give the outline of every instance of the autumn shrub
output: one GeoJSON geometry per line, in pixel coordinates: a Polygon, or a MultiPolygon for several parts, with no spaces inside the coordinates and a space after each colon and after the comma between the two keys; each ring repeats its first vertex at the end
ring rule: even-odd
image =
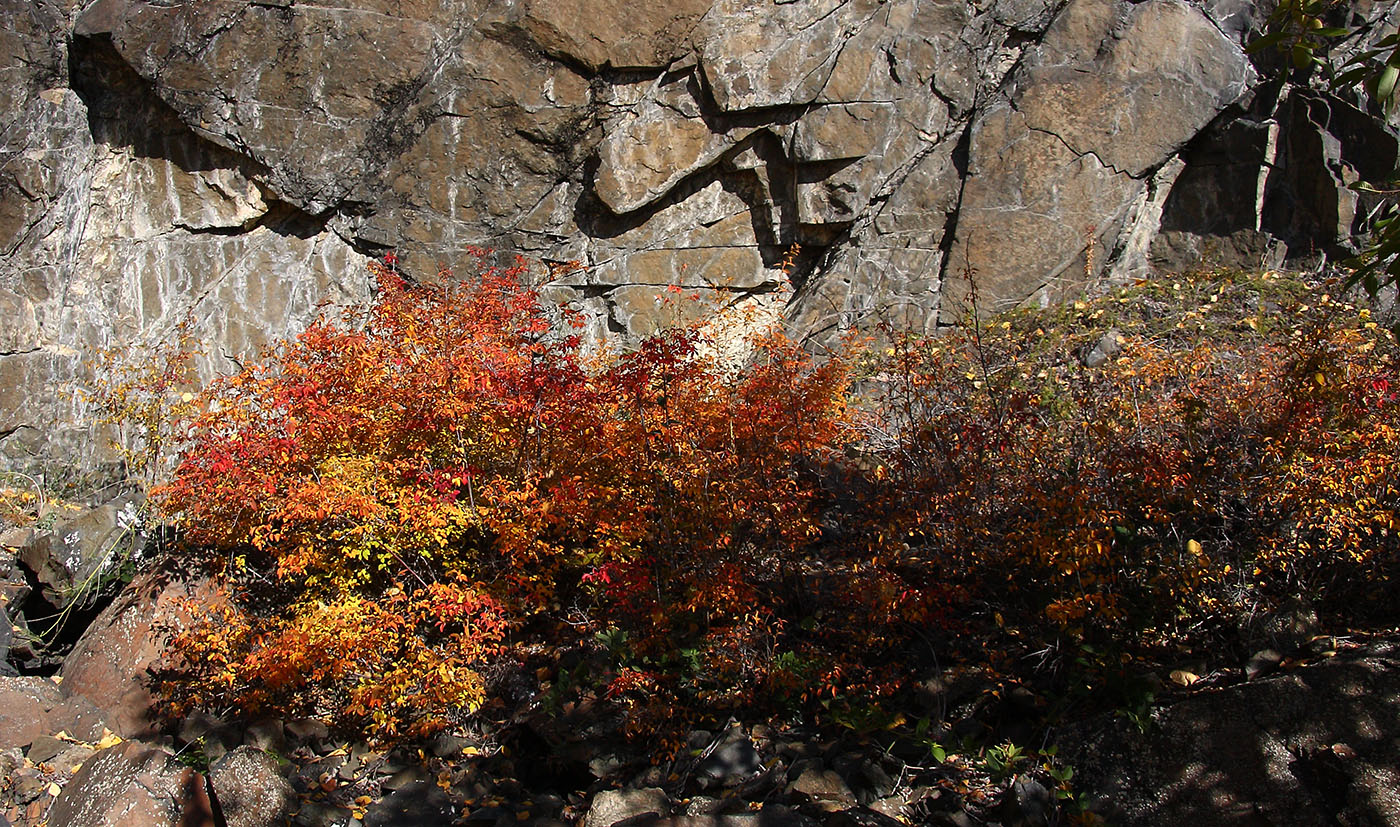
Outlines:
{"type": "Polygon", "coordinates": [[[371,732],[383,740],[433,733],[481,706],[486,696],[480,666],[501,653],[507,622],[503,606],[485,593],[459,583],[436,582],[410,592],[394,587],[377,596],[350,591],[321,601],[299,597],[257,608],[249,604],[250,591],[241,592],[241,601],[226,593],[213,601],[187,606],[196,623],[172,636],[170,657],[162,673],[165,711],[180,718],[197,708],[251,717],[316,717],[371,732]]]}
{"type": "Polygon", "coordinates": [[[1305,602],[1341,624],[1392,616],[1400,487],[1395,344],[1359,309],[1315,286],[1275,275],[1216,274],[1150,283],[1092,301],[967,321],[933,338],[885,330],[885,345],[860,358],[813,358],[777,329],[710,317],[661,332],[622,352],[589,351],[567,313],[542,302],[520,266],[414,285],[376,262],[379,296],[372,306],[315,322],[305,333],[198,396],[178,468],[156,497],[193,546],[213,551],[227,596],[174,638],[162,692],[169,710],[316,716],[393,740],[458,724],[488,701],[502,669],[534,676],[545,708],[614,708],[629,735],[675,743],[688,726],[717,724],[730,714],[784,714],[865,729],[898,721],[897,697],[949,659],[992,663],[994,676],[1092,651],[1093,669],[1221,642],[1233,645],[1259,616],[1305,602]]]}
{"type": "Polygon", "coordinates": [[[149,485],[163,478],[178,451],[181,430],[193,413],[194,390],[197,386],[195,363],[198,353],[190,319],[177,323],[168,339],[154,344],[128,343],[102,350],[95,361],[91,385],[80,395],[95,409],[97,425],[110,430],[110,446],[120,459],[125,476],[149,485]]]}
{"type": "Polygon", "coordinates": [[[1055,311],[1021,312],[969,322],[942,338],[891,336],[892,345],[869,366],[867,384],[879,414],[870,427],[877,485],[867,509],[871,545],[891,569],[942,580],[1006,624],[1032,630],[1043,642],[1065,637],[1142,652],[1156,644],[1227,639],[1255,616],[1303,602],[1352,620],[1389,608],[1396,562],[1400,473],[1394,436],[1400,413],[1390,387],[1395,366],[1394,342],[1361,311],[1316,287],[1272,276],[1217,275],[1139,286],[1129,292],[1055,311]]]}
{"type": "Polygon", "coordinates": [[[429,732],[474,711],[483,702],[483,671],[515,629],[572,610],[587,628],[617,627],[631,631],[637,650],[661,656],[683,645],[707,647],[768,616],[790,568],[818,534],[816,470],[842,433],[846,368],[839,358],[818,364],[778,331],[751,332],[752,358],[742,365],[721,362],[698,324],[664,331],[622,354],[590,356],[572,325],[522,282],[527,268],[482,268],[473,277],[413,285],[376,262],[379,296],[370,308],[316,321],[301,336],[203,393],[174,477],[156,495],[194,545],[219,552],[230,597],[226,606],[175,639],[167,697],[174,713],[201,706],[243,711],[289,708],[393,735],[429,732]]]}

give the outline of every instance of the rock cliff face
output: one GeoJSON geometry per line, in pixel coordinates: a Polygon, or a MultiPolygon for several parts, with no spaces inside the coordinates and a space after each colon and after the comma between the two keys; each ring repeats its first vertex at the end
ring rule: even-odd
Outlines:
{"type": "MultiPolygon", "coordinates": [[[[1062,296],[1092,281],[1191,265],[1203,257],[1250,264],[1346,248],[1363,208],[1345,185],[1395,168],[1395,131],[1349,101],[1296,84],[1266,55],[1244,54],[1271,4],[1232,0],[685,0],[663,3],[579,0],[0,0],[0,347],[0,436],[9,466],[56,460],[94,468],[103,458],[85,429],[81,387],[98,347],[140,349],[189,319],[206,348],[206,374],[303,324],[317,306],[366,296],[365,258],[395,248],[413,273],[461,262],[470,244],[583,266],[547,285],[547,294],[584,312],[596,337],[640,335],[666,320],[656,301],[666,285],[682,284],[712,301],[779,308],[801,333],[818,339],[883,320],[925,329],[965,312],[969,270],[975,273],[982,309],[1062,296]],[[777,267],[795,242],[802,252],[789,275],[777,267]]],[[[1357,0],[1351,22],[1382,17],[1394,4],[1357,0]]]]}

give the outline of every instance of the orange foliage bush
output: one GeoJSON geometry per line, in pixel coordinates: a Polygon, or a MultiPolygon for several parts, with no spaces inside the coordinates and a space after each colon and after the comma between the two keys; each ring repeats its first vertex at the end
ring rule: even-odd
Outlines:
{"type": "Polygon", "coordinates": [[[849,364],[840,356],[817,362],[777,331],[749,334],[752,357],[741,365],[719,359],[714,320],[661,332],[623,354],[588,355],[567,317],[521,283],[525,268],[485,269],[469,280],[416,286],[376,263],[380,294],[372,308],[315,323],[300,338],[204,393],[175,477],[157,495],[195,543],[221,551],[232,600],[174,640],[166,699],[174,713],[200,707],[318,716],[392,737],[421,734],[460,721],[488,699],[487,667],[553,645],[585,650],[585,666],[536,669],[548,704],[587,692],[623,711],[636,736],[763,706],[873,722],[868,703],[901,691],[969,631],[963,656],[996,659],[986,635],[1008,634],[1031,646],[1105,642],[1123,656],[1235,634],[1253,615],[1303,600],[1348,619],[1391,610],[1400,486],[1395,345],[1361,312],[1305,284],[1227,274],[1136,290],[1061,310],[974,320],[937,338],[889,335],[890,347],[863,360],[860,414],[847,411],[849,364]]]}
{"type": "Polygon", "coordinates": [[[174,642],[183,679],[171,696],[177,709],[203,703],[254,711],[274,699],[358,724],[369,717],[389,732],[436,727],[481,704],[480,665],[502,639],[504,625],[577,601],[594,602],[601,621],[633,630],[638,647],[661,652],[765,611],[764,591],[781,583],[783,567],[817,534],[815,469],[841,436],[846,370],[840,359],[818,365],[778,332],[753,335],[754,358],[742,366],[720,364],[699,325],[669,330],[622,355],[589,359],[574,331],[551,326],[551,310],[520,282],[525,268],[483,269],[475,279],[416,286],[375,263],[380,295],[373,308],[338,319],[321,319],[293,342],[207,391],[173,480],[156,495],[195,543],[227,552],[235,594],[230,615],[210,619],[174,642]]]}
{"type": "Polygon", "coordinates": [[[176,661],[167,665],[167,677],[179,679],[163,685],[167,710],[178,718],[197,708],[239,711],[246,716],[321,717],[369,731],[384,739],[431,734],[479,707],[485,699],[485,686],[478,667],[500,653],[506,626],[502,606],[487,595],[457,583],[434,583],[409,595],[397,588],[377,597],[346,592],[328,601],[301,600],[280,606],[277,613],[259,613],[233,601],[190,607],[201,621],[172,638],[176,661]]]}
{"type": "Polygon", "coordinates": [[[1230,628],[1257,614],[1301,601],[1356,616],[1365,606],[1385,609],[1397,561],[1396,510],[1400,503],[1400,449],[1394,439],[1400,411],[1389,388],[1395,366],[1394,342],[1359,310],[1302,285],[1239,276],[1157,285],[1056,313],[1020,313],[972,324],[940,339],[900,338],[876,367],[884,455],[872,534],[891,565],[931,565],[1016,624],[1131,647],[1230,628]],[[1111,352],[1103,364],[1087,368],[1082,360],[1097,347],[1111,352]]]}

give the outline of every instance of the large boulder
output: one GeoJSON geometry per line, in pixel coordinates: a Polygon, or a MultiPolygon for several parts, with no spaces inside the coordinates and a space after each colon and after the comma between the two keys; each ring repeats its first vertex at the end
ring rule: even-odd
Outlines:
{"type": "Polygon", "coordinates": [[[401,115],[435,65],[436,53],[460,31],[462,22],[453,3],[417,3],[403,16],[396,0],[367,0],[352,7],[252,4],[238,0],[220,0],[178,5],[140,0],[101,0],[82,11],[72,32],[80,38],[106,38],[172,109],[201,136],[241,152],[266,168],[265,179],[278,196],[320,213],[351,195],[392,155],[392,121],[401,115]]]}
{"type": "MultiPolygon", "coordinates": [[[[38,525],[51,524],[52,528],[26,528],[0,536],[0,618],[6,622],[0,632],[0,652],[5,652],[15,667],[31,672],[48,672],[58,666],[78,635],[122,585],[141,560],[148,539],[139,492],[128,490],[95,507],[85,508],[72,502],[42,507],[38,525]]],[[[0,667],[0,673],[9,668],[8,663],[0,667]]]]}
{"type": "MultiPolygon", "coordinates": [[[[1108,255],[1094,256],[1093,249],[1112,250],[1133,200],[1148,186],[1148,179],[1220,112],[1246,92],[1255,75],[1239,44],[1230,40],[1202,10],[1179,0],[1164,0],[1128,5],[1109,0],[1072,0],[1026,58],[1005,101],[991,105],[972,126],[968,181],[964,189],[951,260],[975,274],[980,297],[992,309],[1021,301],[1044,284],[1082,284],[1107,263],[1108,255]],[[1027,284],[1027,273],[1040,273],[1042,285],[1027,284]]],[[[952,320],[962,308],[945,300],[944,315],[952,320]]]]}
{"type": "Polygon", "coordinates": [[[113,827],[118,824],[133,827],[213,827],[215,820],[202,775],[177,761],[166,751],[135,741],[129,741],[100,752],[86,762],[65,786],[49,811],[48,823],[76,827],[113,827]]]}
{"type": "Polygon", "coordinates": [[[162,657],[169,635],[189,620],[188,602],[208,603],[216,598],[214,587],[208,579],[175,571],[169,563],[137,578],[96,618],[63,663],[61,687],[64,697],[84,699],[100,709],[109,727],[124,738],[143,737],[153,734],[158,725],[152,715],[153,694],[148,682],[148,670],[162,657]]]}

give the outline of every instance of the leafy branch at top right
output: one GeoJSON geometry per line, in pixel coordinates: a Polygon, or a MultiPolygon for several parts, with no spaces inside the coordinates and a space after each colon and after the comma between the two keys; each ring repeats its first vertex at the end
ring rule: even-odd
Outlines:
{"type": "MultiPolygon", "coordinates": [[[[1361,19],[1344,0],[1282,0],[1268,19],[1267,32],[1247,47],[1253,54],[1275,48],[1286,53],[1295,70],[1303,74],[1321,71],[1333,91],[1361,89],[1377,109],[1389,118],[1395,111],[1400,83],[1400,32],[1383,33],[1388,15],[1369,20],[1361,19]]],[[[1400,281],[1400,212],[1393,201],[1387,201],[1373,220],[1370,240],[1357,256],[1343,263],[1354,270],[1349,283],[1362,285],[1374,298],[1385,287],[1400,281]]],[[[1394,195],[1400,188],[1395,181],[1362,181],[1351,185],[1357,191],[1394,195]]],[[[1395,333],[1400,337],[1400,324],[1395,333]]]]}

